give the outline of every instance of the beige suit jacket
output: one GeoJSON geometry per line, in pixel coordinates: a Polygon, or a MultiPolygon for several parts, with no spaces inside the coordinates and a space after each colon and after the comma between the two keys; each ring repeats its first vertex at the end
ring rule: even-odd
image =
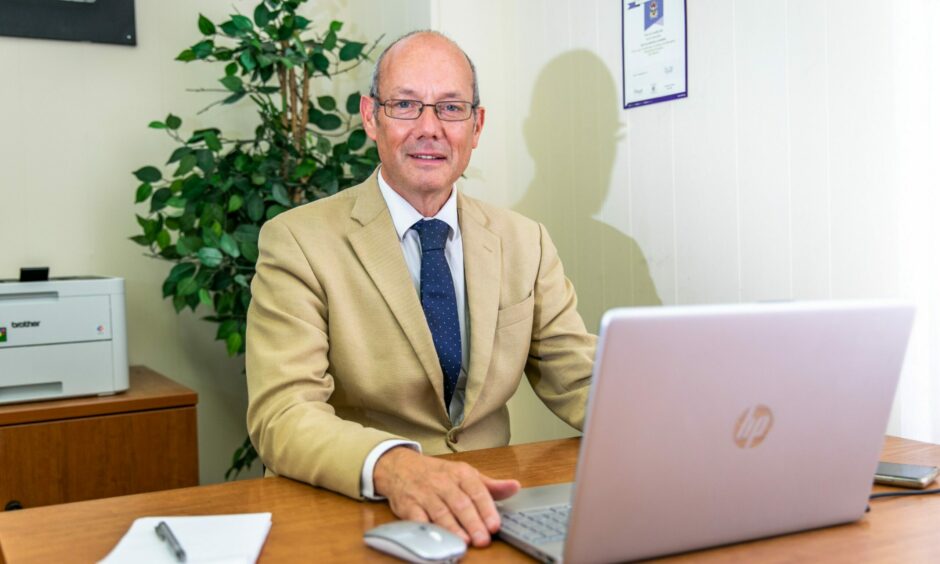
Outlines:
{"type": "Polygon", "coordinates": [[[263,226],[248,318],[247,336],[248,426],[251,439],[264,463],[272,472],[360,498],[360,475],[366,456],[380,441],[403,437],[420,443],[426,455],[506,445],[510,441],[508,403],[525,372],[540,399],[562,419],[578,429],[582,427],[596,339],[587,332],[576,310],[576,296],[544,227],[513,212],[495,208],[458,193],[457,205],[463,245],[469,318],[469,362],[464,421],[453,429],[442,399],[443,376],[428,326],[392,221],[374,175],[364,183],[326,199],[285,212],[263,226]]]}

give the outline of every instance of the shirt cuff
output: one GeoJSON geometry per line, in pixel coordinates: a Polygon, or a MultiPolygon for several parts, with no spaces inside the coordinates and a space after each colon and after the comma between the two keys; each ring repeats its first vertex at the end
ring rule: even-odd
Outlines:
{"type": "Polygon", "coordinates": [[[414,450],[420,454],[422,452],[420,444],[412,441],[398,440],[387,440],[380,443],[370,451],[364,463],[361,476],[361,493],[364,498],[370,500],[382,500],[386,498],[375,494],[374,481],[373,475],[375,466],[379,458],[388,451],[397,446],[405,446],[414,450]]]}

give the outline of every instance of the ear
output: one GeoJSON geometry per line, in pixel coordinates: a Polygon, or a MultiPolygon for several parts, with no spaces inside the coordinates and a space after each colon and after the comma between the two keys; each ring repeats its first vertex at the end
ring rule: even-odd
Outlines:
{"type": "Polygon", "coordinates": [[[485,119],[485,108],[481,106],[476,109],[473,128],[473,139],[472,148],[476,149],[482,131],[485,119]]]}
{"type": "Polygon", "coordinates": [[[359,107],[364,129],[367,135],[371,140],[375,141],[377,137],[377,130],[378,126],[376,116],[374,112],[377,104],[376,100],[370,96],[361,94],[359,107]]]}

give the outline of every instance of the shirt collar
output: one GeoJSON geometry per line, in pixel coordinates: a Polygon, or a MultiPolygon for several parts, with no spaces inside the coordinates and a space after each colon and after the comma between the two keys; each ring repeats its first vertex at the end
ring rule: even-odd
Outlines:
{"type": "MultiPolygon", "coordinates": [[[[422,219],[432,219],[426,218],[390,186],[386,182],[380,172],[377,176],[379,187],[388,208],[400,242],[407,232],[414,224],[422,219]]],[[[452,227],[447,239],[453,240],[460,235],[459,227],[456,200],[456,186],[454,186],[448,199],[440,210],[433,218],[443,221],[452,227]]]]}

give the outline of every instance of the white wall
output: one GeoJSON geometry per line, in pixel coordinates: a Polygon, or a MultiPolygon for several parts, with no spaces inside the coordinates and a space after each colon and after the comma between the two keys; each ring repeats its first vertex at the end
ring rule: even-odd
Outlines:
{"type": "MultiPolygon", "coordinates": [[[[432,23],[459,42],[478,64],[488,121],[465,188],[481,198],[511,206],[547,223],[582,301],[582,312],[590,328],[607,307],[648,301],[643,272],[647,265],[658,296],[666,304],[789,299],[904,297],[920,302],[916,358],[908,362],[890,431],[924,439],[940,440],[940,417],[931,410],[940,380],[936,326],[929,330],[927,297],[937,289],[936,229],[928,221],[936,213],[937,83],[937,1],[919,0],[891,3],[844,0],[688,0],[689,98],[621,111],[621,3],[607,0],[477,2],[470,6],[438,0],[432,2],[432,23]],[[595,256],[617,256],[630,267],[620,272],[595,256]],[[598,239],[599,222],[611,229],[598,239]],[[623,257],[613,247],[630,250],[623,257]]],[[[519,396],[516,406],[534,417],[514,433],[519,440],[541,436],[539,418],[551,419],[527,397],[519,396]]]]}
{"type": "MultiPolygon", "coordinates": [[[[91,274],[126,277],[130,363],[147,365],[197,391],[201,483],[220,482],[233,452],[245,437],[246,393],[241,359],[227,359],[223,343],[214,340],[216,325],[200,320],[207,312],[175,314],[171,303],[161,299],[161,285],[172,264],[143,257],[143,249],[126,239],[140,232],[133,215],[147,210],[133,204],[137,182],[130,172],[144,165],[164,163],[174,146],[161,132],[147,129],[146,124],[171,112],[184,118],[184,130],[214,125],[249,132],[255,123],[250,105],[216,109],[197,117],[195,113],[215,99],[212,94],[187,93],[186,88],[216,87],[223,70],[204,63],[183,64],[173,60],[181,50],[201,39],[195,22],[200,12],[219,22],[235,10],[250,14],[257,1],[144,0],[136,2],[137,47],[0,37],[0,177],[0,237],[5,243],[0,254],[0,278],[15,278],[21,265],[49,265],[54,276],[91,274]]],[[[428,27],[427,7],[407,0],[383,1],[380,9],[367,0],[336,0],[311,3],[310,17],[325,26],[332,19],[346,20],[349,37],[371,40],[385,32],[394,37],[415,25],[428,27]]],[[[345,77],[339,90],[345,94],[368,83],[369,64],[360,73],[345,77]]]]}

